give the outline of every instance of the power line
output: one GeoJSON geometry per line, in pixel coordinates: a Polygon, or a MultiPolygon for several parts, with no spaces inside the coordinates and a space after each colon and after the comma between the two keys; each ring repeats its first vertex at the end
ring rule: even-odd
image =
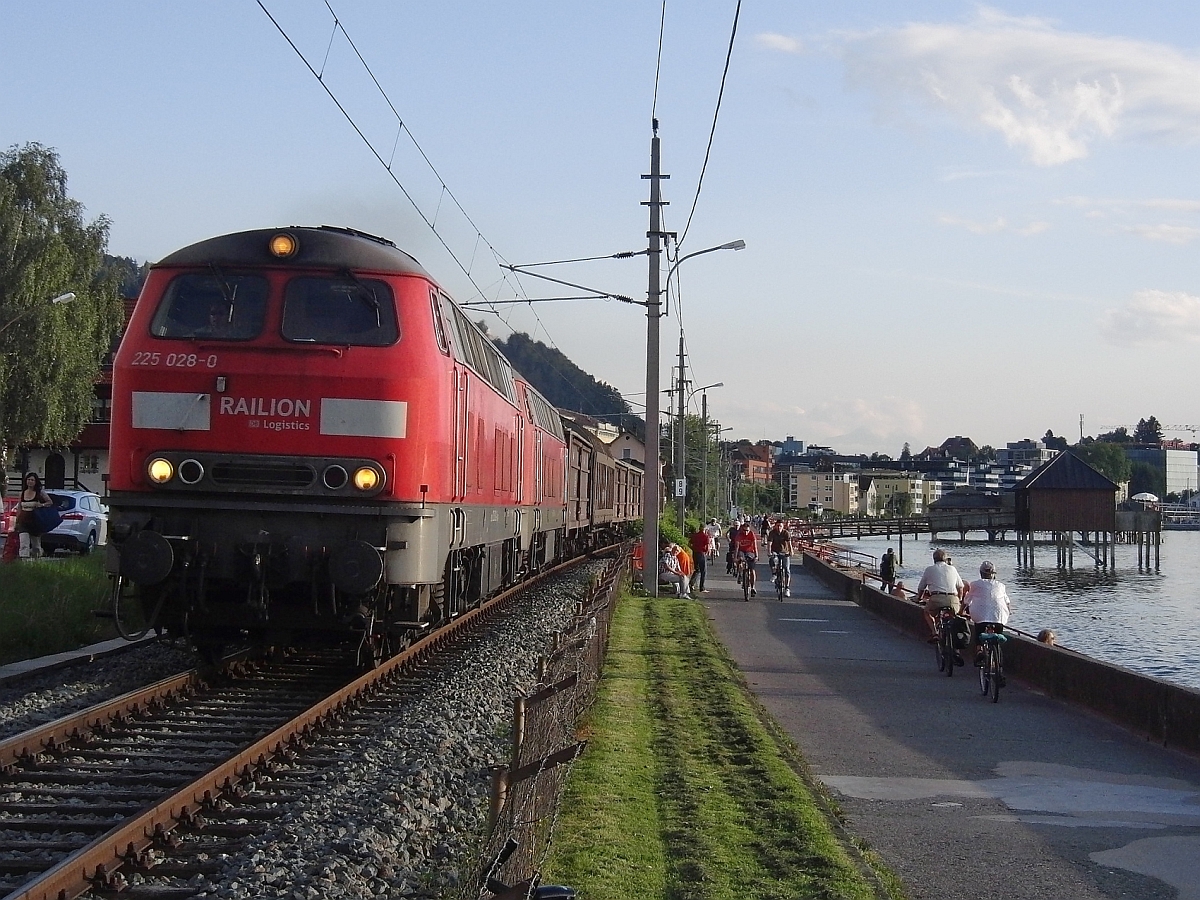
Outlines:
{"type": "Polygon", "coordinates": [[[656,122],[656,109],[658,89],[662,55],[664,28],[665,30],[665,20],[666,0],[662,0],[660,23],[660,32],[658,40],[658,46],[652,106],[652,122],[656,122]]]}
{"type": "Polygon", "coordinates": [[[687,235],[700,195],[705,173],[710,155],[722,101],[740,14],[741,0],[737,0],[734,18],[722,77],[706,151],[693,202],[683,231],[676,243],[677,252],[687,235]]]}
{"type": "MultiPolygon", "coordinates": [[[[395,147],[393,146],[391,159],[385,160],[382,153],[371,141],[338,97],[324,80],[324,73],[334,35],[340,31],[345,38],[384,99],[396,120],[398,128],[397,141],[400,133],[406,134],[440,185],[439,208],[442,197],[449,196],[476,234],[476,248],[481,241],[497,259],[502,258],[467,213],[410,131],[370,67],[357,48],[329,2],[325,0],[325,4],[334,20],[334,26],[321,70],[316,69],[261,0],[255,0],[260,8],[322,87],[346,120],[404,195],[418,215],[464,274],[480,298],[486,300],[487,296],[476,280],[469,267],[463,263],[438,230],[435,221],[431,220],[393,170],[395,147]]],[[[507,281],[507,276],[502,276],[502,281],[507,281]]],[[[511,325],[501,317],[511,330],[511,325]]]]}

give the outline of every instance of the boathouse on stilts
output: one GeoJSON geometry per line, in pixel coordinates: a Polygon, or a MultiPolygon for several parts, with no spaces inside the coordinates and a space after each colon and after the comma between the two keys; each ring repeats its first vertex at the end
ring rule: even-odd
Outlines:
{"type": "Polygon", "coordinates": [[[1067,449],[1041,466],[1016,486],[1017,565],[1022,568],[1035,568],[1035,534],[1048,537],[1055,550],[1057,568],[1073,570],[1076,550],[1092,557],[1096,568],[1111,569],[1114,564],[1113,552],[1117,534],[1116,497],[1119,486],[1067,449]]]}

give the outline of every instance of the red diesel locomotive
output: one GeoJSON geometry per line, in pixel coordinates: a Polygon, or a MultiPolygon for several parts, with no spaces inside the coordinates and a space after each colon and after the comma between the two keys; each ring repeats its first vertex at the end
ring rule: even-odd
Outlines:
{"type": "Polygon", "coordinates": [[[419,631],[449,619],[570,552],[604,543],[640,513],[640,470],[610,457],[602,443],[576,427],[569,434],[574,462],[568,471],[568,437],[556,409],[531,387],[415,260],[386,240],[345,228],[292,228],[223,235],[176,251],[152,268],[114,363],[108,569],[114,579],[114,613],[132,584],[150,625],[189,639],[205,653],[246,638],[271,644],[356,639],[376,655],[385,654],[419,631]]]}

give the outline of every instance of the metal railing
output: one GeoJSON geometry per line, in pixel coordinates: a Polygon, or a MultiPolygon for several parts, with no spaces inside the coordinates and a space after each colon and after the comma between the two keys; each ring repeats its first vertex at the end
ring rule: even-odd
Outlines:
{"type": "Polygon", "coordinates": [[[571,766],[587,744],[577,736],[577,724],[594,700],[607,649],[609,626],[619,589],[629,570],[628,546],[608,566],[577,605],[570,623],[553,637],[550,651],[537,662],[537,682],[531,690],[513,699],[512,757],[509,764],[493,768],[488,836],[476,871],[459,897],[513,900],[530,896],[540,877],[540,870],[550,846],[561,797],[571,766]]]}

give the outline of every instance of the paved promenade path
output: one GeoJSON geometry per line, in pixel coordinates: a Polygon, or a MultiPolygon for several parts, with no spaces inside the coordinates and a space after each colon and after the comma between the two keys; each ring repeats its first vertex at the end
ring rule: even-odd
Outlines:
{"type": "Polygon", "coordinates": [[[997,705],[982,698],[971,660],[951,678],[937,672],[933,649],[835,596],[817,580],[793,567],[792,598],[778,603],[765,564],[758,567],[763,590],[747,604],[719,560],[702,598],[717,629],[756,694],[801,748],[815,775],[831,788],[853,831],[875,849],[908,887],[910,898],[1178,898],[1200,900],[1200,761],[1161,748],[1103,720],[1009,682],[997,705]]]}

